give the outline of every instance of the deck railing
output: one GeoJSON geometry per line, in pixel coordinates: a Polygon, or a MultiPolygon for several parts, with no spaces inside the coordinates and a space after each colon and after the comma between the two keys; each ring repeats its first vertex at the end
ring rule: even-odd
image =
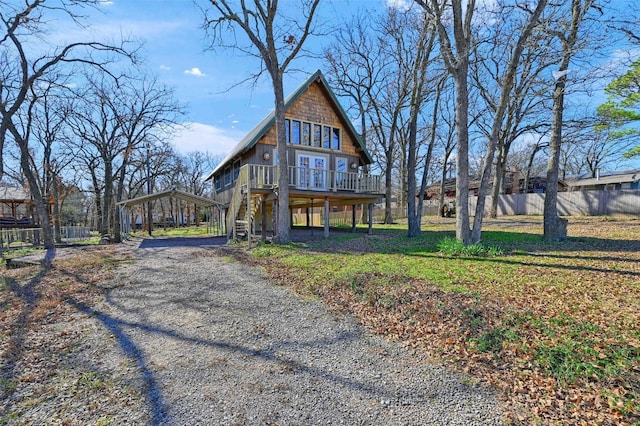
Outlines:
{"type": "MultiPolygon", "coordinates": [[[[341,192],[370,193],[377,194],[381,193],[381,176],[367,174],[356,172],[347,172],[309,168],[303,167],[289,166],[289,187],[296,189],[316,191],[341,192]]],[[[278,170],[277,166],[256,165],[248,165],[249,169],[250,183],[251,188],[260,189],[270,189],[278,186],[278,170]]]]}

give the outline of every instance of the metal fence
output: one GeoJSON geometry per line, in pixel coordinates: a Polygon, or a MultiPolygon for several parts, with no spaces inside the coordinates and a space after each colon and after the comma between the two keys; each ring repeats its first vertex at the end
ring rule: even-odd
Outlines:
{"type": "MultiPolygon", "coordinates": [[[[39,247],[43,246],[42,228],[16,228],[14,229],[4,229],[0,230],[0,250],[6,250],[25,247],[39,247]]],[[[81,241],[90,238],[90,228],[86,227],[72,226],[61,227],[61,238],[63,243],[69,243],[81,241]]]]}

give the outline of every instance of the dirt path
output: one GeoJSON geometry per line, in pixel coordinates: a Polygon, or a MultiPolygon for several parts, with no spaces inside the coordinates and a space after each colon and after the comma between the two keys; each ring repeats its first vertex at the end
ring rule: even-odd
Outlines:
{"type": "MultiPolygon", "coordinates": [[[[395,345],[368,334],[350,318],[328,312],[324,306],[314,301],[302,300],[285,289],[269,285],[259,271],[215,254],[210,248],[213,243],[191,239],[188,246],[178,240],[145,240],[134,250],[135,262],[119,270],[108,294],[106,305],[92,313],[109,332],[117,351],[103,351],[104,356],[124,358],[105,362],[127,366],[133,384],[142,382],[146,401],[145,416],[150,424],[350,424],[440,424],[501,424],[498,403],[490,391],[442,368],[430,365],[395,345]]],[[[133,424],[141,421],[140,412],[131,415],[133,424]]]]}
{"type": "Polygon", "coordinates": [[[349,316],[330,312],[318,301],[302,299],[286,288],[271,285],[257,268],[237,263],[216,246],[225,241],[208,238],[155,239],[131,241],[119,246],[88,247],[55,264],[53,269],[14,271],[1,282],[0,292],[8,301],[0,303],[0,324],[6,332],[0,338],[0,424],[15,425],[301,425],[334,424],[357,425],[501,425],[500,405],[492,392],[466,377],[452,373],[378,337],[370,335],[349,316]]]}

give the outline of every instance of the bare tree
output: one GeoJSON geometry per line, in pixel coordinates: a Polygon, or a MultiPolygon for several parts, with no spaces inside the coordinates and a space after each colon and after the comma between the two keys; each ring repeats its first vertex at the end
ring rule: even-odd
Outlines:
{"type": "Polygon", "coordinates": [[[538,0],[535,9],[531,11],[526,11],[528,15],[521,30],[514,30],[515,42],[512,46],[505,46],[510,53],[504,72],[500,79],[501,81],[498,101],[493,105],[494,113],[493,123],[487,145],[481,172],[481,181],[477,200],[471,239],[472,243],[480,242],[485,203],[488,191],[491,174],[495,152],[501,132],[504,132],[504,123],[517,73],[524,50],[531,34],[539,24],[539,20],[547,4],[547,0],[538,0]]]}
{"type": "Polygon", "coordinates": [[[120,242],[120,223],[115,204],[123,199],[126,178],[131,167],[134,152],[145,149],[147,144],[152,143],[162,138],[182,113],[182,108],[174,101],[172,91],[152,78],[145,78],[138,80],[129,79],[118,85],[100,75],[90,75],[88,79],[88,89],[81,94],[82,103],[75,110],[70,123],[77,137],[75,147],[91,170],[95,190],[102,188],[100,195],[96,194],[101,200],[101,211],[102,215],[100,232],[104,235],[111,233],[116,242],[120,242]]]}
{"type": "Polygon", "coordinates": [[[45,0],[28,0],[3,5],[0,15],[2,26],[0,41],[2,61],[0,84],[0,177],[3,171],[2,154],[7,134],[16,143],[21,156],[20,163],[31,191],[42,226],[44,246],[48,251],[45,261],[50,261],[54,254],[55,246],[53,231],[49,221],[48,206],[38,185],[38,180],[34,171],[35,163],[30,151],[31,125],[30,109],[34,105],[33,98],[39,91],[38,83],[44,79],[55,80],[54,72],[62,74],[71,72],[63,68],[81,63],[89,65],[101,72],[109,73],[108,66],[114,59],[113,55],[133,58],[123,45],[114,46],[99,42],[78,42],[58,47],[52,47],[50,51],[34,55],[25,48],[26,44],[40,36],[49,25],[45,17],[48,13],[67,16],[72,22],[78,23],[83,18],[74,12],[74,8],[85,6],[96,6],[100,4],[100,0],[78,0],[45,2],[45,0]],[[20,114],[25,120],[19,124],[16,118],[20,114]]]}
{"type": "Polygon", "coordinates": [[[315,32],[314,17],[320,0],[300,0],[300,8],[297,14],[285,15],[277,0],[262,1],[254,0],[252,5],[244,1],[239,4],[230,0],[209,0],[210,8],[205,11],[204,28],[212,39],[212,46],[219,45],[236,49],[260,59],[263,67],[253,76],[257,79],[265,70],[270,76],[274,92],[278,161],[278,209],[275,242],[286,243],[290,242],[289,179],[285,132],[285,109],[283,83],[283,77],[293,60],[302,50],[305,42],[315,32]],[[246,46],[236,42],[237,38],[233,37],[230,43],[226,37],[229,32],[239,31],[250,40],[246,46]]]}
{"type": "Polygon", "coordinates": [[[550,107],[547,96],[549,83],[542,75],[553,63],[549,58],[548,52],[542,46],[546,45],[550,36],[543,31],[527,31],[536,22],[531,19],[540,19],[540,8],[545,6],[539,2],[534,10],[529,10],[526,5],[522,5],[514,11],[512,6],[502,5],[492,12],[499,14],[502,23],[484,31],[490,31],[490,35],[478,49],[476,55],[480,58],[472,64],[474,82],[483,101],[483,115],[477,123],[487,138],[495,137],[497,131],[495,166],[493,170],[493,182],[491,190],[491,205],[489,209],[489,217],[496,217],[499,197],[504,191],[504,178],[511,146],[525,135],[535,132],[540,133],[547,133],[549,126],[546,112],[550,107]],[[505,46],[519,46],[521,56],[516,59],[514,50],[505,46]],[[509,78],[509,64],[517,66],[509,78]],[[495,121],[499,114],[503,116],[503,122],[495,121]],[[505,83],[511,80],[512,88],[505,87],[505,83]],[[501,106],[500,101],[507,103],[501,106]],[[510,91],[509,96],[503,95],[510,91]],[[506,16],[510,18],[501,19],[506,16]]]}
{"type": "MultiPolygon", "coordinates": [[[[409,117],[409,136],[407,166],[408,183],[407,198],[408,237],[420,236],[421,230],[422,208],[427,176],[435,143],[435,132],[436,123],[433,119],[427,152],[424,158],[423,171],[420,189],[417,188],[417,167],[419,153],[418,134],[418,121],[426,94],[425,90],[428,80],[428,74],[427,69],[431,62],[436,38],[436,32],[435,27],[424,21],[424,15],[422,21],[422,30],[415,44],[416,54],[411,71],[411,93],[409,117]]],[[[437,84],[436,97],[434,111],[438,108],[439,98],[443,84],[437,84]]]]}
{"type": "Polygon", "coordinates": [[[464,244],[472,243],[468,206],[469,197],[468,193],[469,181],[469,97],[468,78],[469,64],[472,46],[472,23],[476,0],[467,0],[463,8],[463,0],[415,0],[428,13],[437,29],[440,45],[441,54],[447,70],[454,80],[456,93],[455,110],[457,143],[456,180],[456,201],[457,205],[456,222],[456,237],[464,244]],[[447,27],[450,22],[453,31],[449,32],[447,27]]]}
{"type": "MultiPolygon", "coordinates": [[[[335,41],[325,50],[324,55],[328,63],[327,75],[328,79],[338,96],[345,98],[348,106],[347,111],[354,114],[360,125],[360,137],[365,146],[369,151],[373,151],[375,140],[372,136],[373,103],[371,100],[376,98],[384,86],[385,67],[389,60],[378,45],[380,38],[374,36],[373,27],[376,21],[370,17],[377,11],[369,10],[354,17],[349,21],[344,23],[344,28],[340,31],[335,33],[335,41]]],[[[391,205],[391,197],[385,197],[385,205],[386,219],[390,219],[391,205]]],[[[369,172],[369,166],[365,165],[364,172],[369,172]]],[[[361,208],[363,218],[365,209],[361,208]]]]}
{"type": "Polygon", "coordinates": [[[34,143],[33,155],[39,156],[40,167],[36,167],[33,173],[37,175],[42,193],[53,202],[53,214],[54,236],[56,243],[61,243],[61,210],[68,191],[72,191],[74,187],[67,187],[63,182],[65,172],[74,159],[74,156],[64,152],[61,148],[63,142],[67,137],[66,123],[70,112],[73,108],[73,98],[69,96],[69,91],[63,86],[64,81],[52,82],[42,81],[39,86],[43,92],[39,95],[34,92],[32,99],[36,101],[32,109],[33,122],[31,126],[34,143]]]}
{"type": "MultiPolygon", "coordinates": [[[[557,205],[557,201],[559,170],[559,163],[562,141],[563,118],[565,105],[565,92],[570,63],[580,48],[583,24],[591,10],[596,4],[598,0],[571,0],[569,7],[570,13],[568,21],[558,20],[557,25],[548,30],[553,34],[560,44],[560,58],[556,74],[556,81],[553,93],[553,100],[551,133],[549,143],[550,152],[547,167],[547,181],[544,205],[544,239],[548,241],[555,241],[564,239],[566,235],[567,220],[559,217],[557,205]]],[[[561,7],[558,13],[563,14],[567,11],[561,7]]]]}

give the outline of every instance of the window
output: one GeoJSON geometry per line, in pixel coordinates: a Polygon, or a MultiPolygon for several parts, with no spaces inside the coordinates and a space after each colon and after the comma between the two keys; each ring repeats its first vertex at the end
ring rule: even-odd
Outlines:
{"type": "Polygon", "coordinates": [[[328,150],[331,146],[331,127],[325,126],[323,126],[323,135],[322,140],[323,142],[322,147],[328,150]]]}
{"type": "Polygon", "coordinates": [[[340,129],[336,128],[332,128],[332,140],[331,149],[336,150],[340,150],[340,129]]]}
{"type": "Polygon", "coordinates": [[[224,174],[224,183],[225,187],[231,185],[231,168],[229,167],[227,167],[224,174]]]}
{"type": "Polygon", "coordinates": [[[347,177],[347,158],[336,158],[336,169],[335,167],[336,172],[335,176],[336,186],[339,188],[343,188],[347,177]]]}
{"type": "Polygon", "coordinates": [[[286,119],[285,122],[285,131],[286,143],[289,144],[290,142],[290,120],[286,119]]]}
{"type": "Polygon", "coordinates": [[[302,144],[308,146],[312,145],[311,144],[311,123],[303,122],[302,125],[302,144]]]}
{"type": "Polygon", "coordinates": [[[286,144],[302,145],[317,148],[329,149],[338,151],[341,150],[341,129],[336,127],[328,126],[324,126],[320,124],[297,120],[285,119],[286,144]]]}
{"type": "Polygon", "coordinates": [[[301,122],[299,121],[292,121],[291,128],[291,140],[293,144],[298,144],[298,146],[301,142],[301,122]]]}
{"type": "Polygon", "coordinates": [[[313,143],[312,147],[321,147],[321,126],[314,123],[313,128],[314,126],[313,143]]]}
{"type": "Polygon", "coordinates": [[[325,156],[316,156],[300,153],[302,154],[298,154],[297,163],[297,185],[298,189],[317,190],[326,190],[327,186],[327,170],[328,158],[325,156]]]}
{"type": "Polygon", "coordinates": [[[233,181],[237,181],[240,171],[240,162],[238,161],[234,163],[233,168],[233,181]]]}
{"type": "Polygon", "coordinates": [[[217,177],[216,179],[215,177],[215,188],[218,193],[221,189],[222,185],[221,177],[217,177]]]}

